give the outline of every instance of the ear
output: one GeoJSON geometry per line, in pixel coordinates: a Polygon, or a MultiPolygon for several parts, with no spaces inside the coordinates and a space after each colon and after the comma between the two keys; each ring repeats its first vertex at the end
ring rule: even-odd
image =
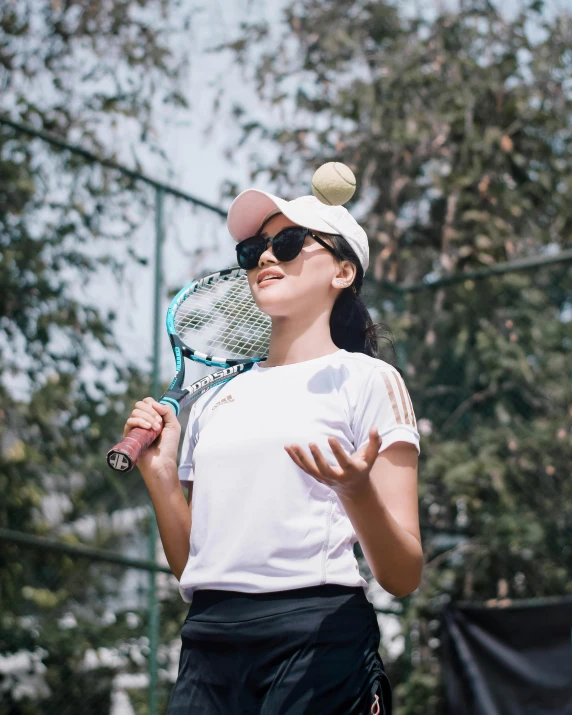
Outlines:
{"type": "Polygon", "coordinates": [[[356,266],[349,261],[345,260],[339,263],[337,271],[332,281],[332,287],[339,289],[343,289],[349,287],[355,279],[356,273],[356,266]]]}

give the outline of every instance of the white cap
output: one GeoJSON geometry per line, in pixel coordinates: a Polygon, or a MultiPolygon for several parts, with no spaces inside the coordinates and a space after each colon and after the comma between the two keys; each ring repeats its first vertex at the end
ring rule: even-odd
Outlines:
{"type": "Polygon", "coordinates": [[[247,189],[239,194],[234,200],[229,210],[227,220],[228,230],[237,243],[256,234],[267,217],[280,212],[294,223],[318,232],[341,235],[354,250],[365,272],[369,264],[369,246],[367,236],[364,230],[343,206],[324,204],[312,195],[302,196],[291,201],[287,201],[271,194],[255,189],[247,189]]]}

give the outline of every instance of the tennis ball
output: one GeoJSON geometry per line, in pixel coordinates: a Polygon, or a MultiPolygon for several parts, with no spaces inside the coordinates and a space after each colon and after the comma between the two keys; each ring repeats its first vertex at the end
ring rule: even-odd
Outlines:
{"type": "Polygon", "coordinates": [[[330,205],[342,205],[351,199],[356,189],[356,179],[352,171],[345,164],[337,162],[328,162],[317,169],[312,178],[312,192],[322,203],[330,205]]]}

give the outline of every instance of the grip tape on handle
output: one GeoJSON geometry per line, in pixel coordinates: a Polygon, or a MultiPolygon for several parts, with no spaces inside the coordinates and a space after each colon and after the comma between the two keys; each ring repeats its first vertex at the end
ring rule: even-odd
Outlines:
{"type": "Polygon", "coordinates": [[[107,462],[110,467],[116,471],[125,472],[130,471],[136,465],[139,458],[155,441],[162,431],[163,427],[159,429],[151,429],[135,428],[129,432],[127,436],[107,453],[107,462]]]}

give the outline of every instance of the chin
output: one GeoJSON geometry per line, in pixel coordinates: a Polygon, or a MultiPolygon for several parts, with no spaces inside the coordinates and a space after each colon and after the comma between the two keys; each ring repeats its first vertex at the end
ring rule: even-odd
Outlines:
{"type": "Polygon", "coordinates": [[[279,300],[264,299],[260,301],[256,301],[258,308],[264,313],[273,318],[286,317],[291,314],[291,306],[288,306],[288,302],[283,299],[279,300]]]}
{"type": "Polygon", "coordinates": [[[278,285],[261,289],[255,289],[253,292],[253,297],[259,309],[271,317],[285,317],[291,314],[296,302],[296,296],[292,294],[292,290],[284,289],[287,288],[278,285]]]}

